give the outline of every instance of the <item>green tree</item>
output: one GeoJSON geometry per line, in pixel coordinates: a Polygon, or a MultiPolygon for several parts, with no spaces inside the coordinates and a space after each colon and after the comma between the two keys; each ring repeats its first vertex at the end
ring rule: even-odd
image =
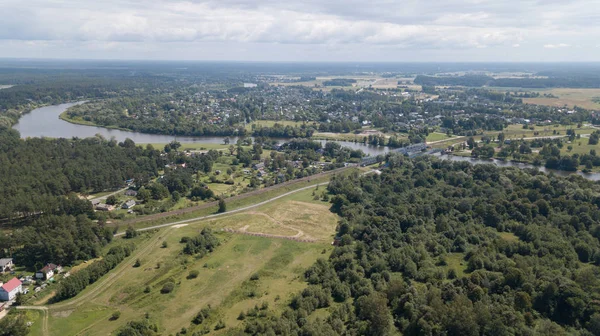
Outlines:
{"type": "Polygon", "coordinates": [[[387,299],[382,295],[378,293],[374,293],[367,296],[362,296],[356,301],[355,306],[357,311],[357,315],[360,319],[368,322],[368,324],[366,332],[370,335],[385,335],[390,331],[392,319],[389,311],[387,307],[387,299]]]}
{"type": "Polygon", "coordinates": [[[219,213],[223,213],[226,212],[226,208],[227,208],[225,200],[223,198],[219,198],[218,205],[218,211],[219,213]]]}
{"type": "Polygon", "coordinates": [[[29,332],[29,327],[27,326],[25,318],[23,314],[9,314],[0,320],[0,336],[27,336],[29,332]]]}

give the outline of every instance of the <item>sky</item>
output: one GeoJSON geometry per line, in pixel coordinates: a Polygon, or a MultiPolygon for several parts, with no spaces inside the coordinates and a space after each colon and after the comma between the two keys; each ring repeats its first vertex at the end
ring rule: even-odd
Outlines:
{"type": "Polygon", "coordinates": [[[563,62],[600,61],[600,0],[493,0],[368,0],[191,0],[0,0],[0,57],[21,58],[178,60],[376,62],[538,62],[563,62]]]}

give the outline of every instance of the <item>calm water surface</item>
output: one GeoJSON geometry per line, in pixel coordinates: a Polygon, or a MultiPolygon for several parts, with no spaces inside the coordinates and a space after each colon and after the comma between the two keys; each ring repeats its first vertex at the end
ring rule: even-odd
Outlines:
{"type": "MultiPolygon", "coordinates": [[[[80,138],[91,137],[99,134],[108,139],[113,137],[118,141],[123,141],[128,137],[136,143],[166,143],[176,140],[182,143],[201,143],[222,144],[225,137],[217,136],[207,136],[199,137],[177,136],[150,134],[110,129],[99,127],[80,125],[70,123],[60,119],[59,115],[67,109],[72,106],[83,103],[79,102],[42,107],[25,114],[13,128],[19,131],[22,138],[33,137],[70,138],[76,137],[80,138]]],[[[359,149],[370,155],[376,155],[384,153],[388,151],[388,147],[372,146],[358,143],[343,141],[337,141],[343,146],[355,149],[359,149]]],[[[233,144],[237,141],[237,137],[230,137],[233,144]]],[[[324,145],[327,141],[322,139],[320,142],[324,145]]],[[[283,142],[288,139],[276,139],[283,142]]]]}
{"type": "MultiPolygon", "coordinates": [[[[194,137],[160,135],[126,131],[116,130],[99,127],[72,124],[63,120],[59,119],[59,115],[71,106],[83,103],[79,102],[42,107],[25,114],[13,128],[20,132],[22,138],[35,137],[68,138],[79,137],[79,138],[92,137],[99,134],[108,139],[114,138],[118,141],[123,141],[128,137],[136,143],[167,143],[174,140],[184,143],[203,143],[222,144],[225,137],[216,136],[194,137]]],[[[441,159],[456,161],[464,161],[474,164],[493,164],[502,167],[534,168],[546,173],[552,173],[562,176],[577,174],[594,181],[600,180],[600,174],[587,174],[580,172],[568,172],[548,169],[527,164],[493,159],[479,159],[448,155],[434,154],[441,159]]],[[[383,154],[389,151],[389,147],[374,146],[345,141],[336,141],[343,146],[355,149],[359,149],[370,155],[383,154]]],[[[230,137],[233,144],[237,141],[237,137],[230,137]]],[[[320,142],[324,145],[327,141],[322,139],[320,142]]],[[[277,139],[283,143],[287,139],[277,139]]]]}

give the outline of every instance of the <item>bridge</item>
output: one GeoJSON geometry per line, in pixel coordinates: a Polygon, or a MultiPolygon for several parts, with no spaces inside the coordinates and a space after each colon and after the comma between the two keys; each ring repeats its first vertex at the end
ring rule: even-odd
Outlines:
{"type": "MultiPolygon", "coordinates": [[[[428,148],[426,143],[419,143],[421,144],[416,144],[405,147],[394,149],[389,151],[389,153],[397,153],[408,156],[412,158],[413,157],[424,155],[429,155],[443,151],[440,149],[433,149],[429,151],[424,151],[428,148]]],[[[379,155],[377,156],[372,156],[364,157],[359,165],[365,166],[374,164],[383,160],[384,155],[379,155]]]]}

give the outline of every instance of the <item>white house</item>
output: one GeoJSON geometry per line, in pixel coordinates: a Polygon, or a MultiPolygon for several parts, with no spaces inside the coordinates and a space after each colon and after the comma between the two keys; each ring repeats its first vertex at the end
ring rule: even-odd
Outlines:
{"type": "Polygon", "coordinates": [[[7,272],[11,271],[14,266],[12,258],[3,258],[1,259],[0,260],[0,273],[7,272]]]}
{"type": "Polygon", "coordinates": [[[136,201],[134,200],[129,200],[122,205],[122,209],[129,209],[133,208],[136,204],[136,201]]]}
{"type": "Polygon", "coordinates": [[[60,273],[62,271],[62,267],[50,263],[38,271],[36,272],[35,277],[38,279],[42,279],[47,280],[51,278],[56,274],[60,273]]]}
{"type": "Polygon", "coordinates": [[[9,301],[14,300],[17,294],[22,292],[22,284],[20,280],[15,277],[0,287],[0,301],[9,301]]]}

